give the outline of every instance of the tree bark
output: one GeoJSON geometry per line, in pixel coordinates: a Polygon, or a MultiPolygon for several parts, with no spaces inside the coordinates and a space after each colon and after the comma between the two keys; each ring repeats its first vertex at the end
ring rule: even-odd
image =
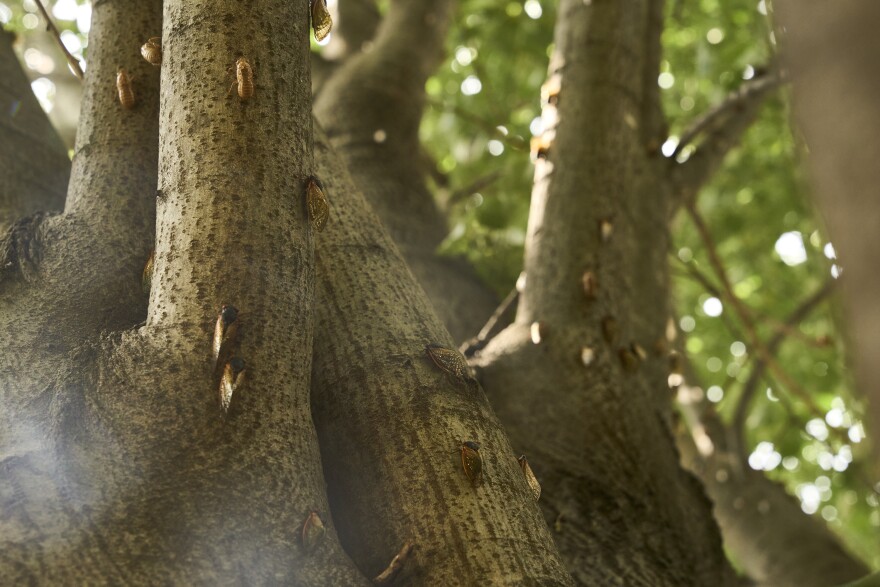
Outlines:
{"type": "MultiPolygon", "coordinates": [[[[122,306],[129,312],[144,306],[123,297],[110,301],[100,290],[83,299],[63,300],[56,315],[43,296],[56,284],[42,275],[56,267],[54,254],[101,261],[93,273],[106,271],[140,297],[140,274],[155,218],[158,73],[137,54],[140,43],[162,30],[160,2],[96,4],[84,109],[66,214],[43,222],[62,234],[36,235],[51,244],[38,258],[23,258],[26,251],[16,245],[17,272],[7,274],[1,292],[29,311],[37,328],[46,317],[67,320],[49,331],[54,339],[2,311],[6,349],[29,348],[42,362],[4,364],[3,476],[3,506],[15,520],[4,533],[0,575],[8,583],[199,583],[367,584],[339,547],[329,514],[308,402],[312,329],[310,309],[314,279],[312,241],[304,204],[306,180],[312,169],[307,5],[268,0],[251,4],[165,1],[160,191],[156,271],[146,327],[98,337],[97,327],[113,321],[94,318],[122,306]],[[246,377],[223,412],[211,349],[211,332],[222,302],[240,306],[238,337],[229,348],[246,361],[246,377]],[[229,95],[226,67],[245,54],[257,70],[257,90],[247,103],[229,95]],[[135,84],[133,109],[116,103],[113,82],[119,65],[148,72],[135,84]],[[312,547],[302,536],[311,511],[320,515],[328,531],[312,547]],[[121,271],[107,256],[135,259],[137,270],[121,271]],[[34,378],[24,364],[42,368],[34,378]],[[24,297],[31,285],[41,295],[24,297]],[[80,233],[97,239],[91,248],[80,233]],[[79,347],[68,357],[66,344],[79,347]]],[[[68,285],[77,283],[79,266],[62,267],[68,285]]]]}
{"type": "Polygon", "coordinates": [[[368,576],[377,576],[406,541],[416,546],[398,583],[416,585],[561,585],[571,584],[510,446],[485,397],[473,382],[449,378],[425,356],[426,343],[456,348],[379,221],[357,191],[342,162],[321,139],[317,150],[322,179],[333,197],[333,221],[317,241],[319,285],[316,319],[313,402],[332,506],[345,548],[368,576]],[[463,441],[478,441],[484,465],[483,484],[473,488],[462,468],[460,448],[463,441]]]}
{"type": "Polygon", "coordinates": [[[5,138],[0,143],[0,165],[3,171],[0,175],[0,233],[4,232],[13,221],[22,216],[27,216],[39,211],[58,211],[62,209],[70,170],[70,163],[63,143],[33,94],[30,85],[13,49],[14,34],[0,30],[0,111],[10,114],[0,119],[0,133],[5,138]]]}
{"type": "MultiPolygon", "coordinates": [[[[684,465],[699,476],[714,504],[714,513],[723,531],[724,543],[749,576],[760,585],[779,587],[825,587],[844,583],[868,574],[869,568],[848,553],[825,524],[803,513],[797,500],[788,494],[782,486],[768,479],[763,473],[754,471],[736,455],[727,451],[719,434],[710,433],[715,449],[705,458],[699,454],[689,437],[679,436],[679,445],[684,465]]],[[[719,422],[710,423],[708,427],[718,429],[719,422]]]]}
{"type": "Polygon", "coordinates": [[[551,59],[548,87],[561,87],[544,107],[548,155],[537,160],[526,248],[526,282],[515,323],[493,340],[477,359],[479,375],[515,446],[527,453],[544,488],[541,503],[567,565],[580,585],[727,585],[736,581],[721,552],[719,532],[710,518],[710,505],[695,479],[677,466],[678,458],[667,424],[670,405],[666,382],[665,327],[668,313],[667,220],[673,200],[669,163],[656,152],[666,130],[658,112],[656,84],[662,2],[591,3],[562,1],[555,36],[557,50],[551,59]]]}
{"type": "Polygon", "coordinates": [[[434,307],[457,342],[475,335],[495,307],[497,298],[480,281],[469,265],[460,259],[439,257],[435,251],[447,233],[446,223],[425,184],[425,172],[418,132],[423,106],[425,81],[438,65],[453,5],[451,0],[435,1],[393,1],[377,32],[370,50],[351,57],[322,89],[316,104],[316,114],[336,147],[343,156],[355,182],[389,231],[414,274],[429,296],[434,307]]]}

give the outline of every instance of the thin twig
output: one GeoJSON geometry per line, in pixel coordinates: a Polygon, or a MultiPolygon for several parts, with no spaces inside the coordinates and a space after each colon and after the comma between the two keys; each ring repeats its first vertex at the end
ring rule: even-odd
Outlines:
{"type": "Polygon", "coordinates": [[[75,76],[82,82],[84,78],[84,75],[78,60],[67,50],[61,39],[59,30],[57,29],[48,13],[40,0],[35,0],[40,11],[47,22],[47,30],[53,35],[66,58],[75,76]]]}
{"type": "Polygon", "coordinates": [[[519,297],[519,291],[515,287],[505,298],[495,311],[481,330],[476,336],[463,344],[460,350],[465,357],[470,357],[486,346],[491,339],[497,332],[499,323],[502,317],[509,311],[511,307],[515,307],[517,301],[519,297]]]}
{"type": "Polygon", "coordinates": [[[504,132],[498,128],[498,126],[465,109],[453,104],[448,104],[436,99],[428,98],[429,104],[441,110],[450,110],[457,116],[468,122],[475,124],[485,131],[514,149],[524,151],[528,151],[530,148],[529,142],[521,137],[504,132]]]}
{"type": "Polygon", "coordinates": [[[466,198],[482,189],[486,188],[499,179],[502,175],[501,171],[497,169],[479,177],[475,180],[462,188],[455,190],[449,197],[447,201],[447,206],[451,207],[463,199],[466,198]]]}
{"type": "Polygon", "coordinates": [[[743,324],[752,347],[756,350],[758,357],[765,361],[769,369],[773,374],[789,391],[800,399],[816,414],[822,414],[822,411],[808,393],[781,368],[776,360],[763,343],[758,335],[754,321],[749,312],[740,299],[734,294],[733,289],[712,237],[705,223],[692,204],[687,206],[688,212],[707,250],[710,263],[717,277],[722,284],[725,297],[730,303],[743,324]]]}
{"type": "MultiPolygon", "coordinates": [[[[742,454],[744,446],[745,424],[751,401],[766,370],[768,364],[762,358],[758,358],[747,380],[744,384],[736,405],[730,428],[733,444],[742,454]]],[[[784,324],[793,327],[803,321],[822,301],[826,299],[835,288],[836,280],[829,280],[822,287],[807,298],[784,320],[784,324]]],[[[765,346],[769,353],[775,353],[784,341],[787,332],[779,329],[765,346]]]]}

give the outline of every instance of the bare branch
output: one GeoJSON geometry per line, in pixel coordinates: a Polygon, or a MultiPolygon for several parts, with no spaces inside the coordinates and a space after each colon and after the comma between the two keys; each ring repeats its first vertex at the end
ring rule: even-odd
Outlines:
{"type": "Polygon", "coordinates": [[[465,343],[461,346],[461,351],[466,357],[470,357],[486,346],[493,336],[499,332],[507,323],[501,323],[502,317],[510,313],[514,309],[519,298],[519,290],[515,287],[505,298],[480,331],[476,337],[465,343]]]}
{"type": "Polygon", "coordinates": [[[67,49],[61,40],[60,33],[43,5],[42,0],[35,0],[38,7],[47,22],[47,30],[52,34],[67,60],[74,75],[82,82],[84,78],[84,74],[82,70],[79,62],[67,49]]]}
{"type": "MultiPolygon", "coordinates": [[[[761,358],[758,358],[739,396],[730,428],[732,449],[737,448],[742,455],[744,446],[745,423],[748,413],[750,403],[767,368],[767,362],[761,358]]],[[[783,321],[786,326],[795,326],[805,319],[807,315],[831,294],[835,288],[837,280],[829,280],[822,287],[807,298],[783,321]]],[[[788,330],[778,330],[774,336],[767,342],[766,349],[768,353],[775,354],[785,339],[788,330]]]]}
{"type": "Polygon", "coordinates": [[[723,263],[707,226],[693,205],[688,205],[687,210],[706,248],[710,263],[717,277],[722,284],[725,297],[732,306],[742,322],[751,345],[756,351],[759,357],[764,360],[775,377],[794,395],[806,404],[814,413],[821,414],[821,410],[809,394],[781,368],[773,355],[759,337],[754,321],[750,313],[743,303],[734,292],[723,263]]]}
{"type": "Polygon", "coordinates": [[[781,72],[775,71],[743,84],[738,90],[729,95],[727,99],[700,117],[684,132],[672,157],[674,158],[687,146],[691,144],[699,137],[703,137],[695,153],[684,163],[673,168],[673,179],[676,190],[675,199],[679,205],[689,205],[694,201],[699,190],[712,176],[720,166],[725,156],[739,141],[741,137],[754,121],[764,101],[785,79],[781,72]]]}
{"type": "Polygon", "coordinates": [[[474,181],[452,192],[447,201],[446,206],[450,207],[456,204],[462,200],[490,186],[502,176],[501,170],[496,169],[475,179],[474,181]]]}

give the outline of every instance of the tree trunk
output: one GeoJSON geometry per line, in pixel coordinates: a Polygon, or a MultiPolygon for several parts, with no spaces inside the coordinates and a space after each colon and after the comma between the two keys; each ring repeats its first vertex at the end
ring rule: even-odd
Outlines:
{"type": "Polygon", "coordinates": [[[656,94],[662,2],[584,3],[574,0],[561,3],[547,86],[549,99],[544,107],[546,156],[537,159],[525,259],[526,281],[515,323],[493,340],[478,359],[480,378],[517,448],[527,453],[545,490],[541,500],[548,523],[555,524],[557,543],[578,583],[586,585],[726,585],[735,581],[721,551],[718,531],[710,519],[710,505],[696,481],[677,466],[678,458],[667,424],[671,401],[666,382],[666,325],[668,313],[667,222],[672,204],[668,162],[656,150],[665,135],[656,94]]]}

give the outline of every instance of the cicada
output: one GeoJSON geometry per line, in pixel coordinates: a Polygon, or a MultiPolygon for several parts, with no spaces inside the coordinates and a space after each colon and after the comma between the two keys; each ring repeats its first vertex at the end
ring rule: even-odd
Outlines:
{"type": "Polygon", "coordinates": [[[531,468],[525,455],[521,455],[518,460],[528,485],[531,490],[536,501],[539,500],[541,493],[541,487],[531,468]]]}
{"type": "Polygon", "coordinates": [[[387,568],[373,579],[373,585],[388,585],[392,584],[399,573],[402,569],[413,548],[413,543],[407,542],[389,564],[387,568]]]}
{"type": "Polygon", "coordinates": [[[332,19],[325,0],[311,0],[311,18],[314,35],[316,41],[320,42],[327,37],[331,30],[332,26],[332,19]]]}
{"type": "Polygon", "coordinates": [[[216,320],[212,345],[212,355],[215,362],[219,361],[225,353],[223,351],[228,349],[235,340],[238,332],[238,309],[232,305],[222,305],[216,320]]]}
{"type": "Polygon", "coordinates": [[[233,394],[240,389],[244,381],[245,363],[240,357],[233,357],[230,361],[226,363],[221,378],[219,397],[221,406],[225,413],[228,411],[232,400],[233,394]]]}
{"type": "Polygon", "coordinates": [[[474,487],[479,486],[482,482],[482,458],[479,452],[480,446],[478,443],[471,441],[466,441],[461,444],[460,449],[462,466],[466,476],[474,487]]]}
{"type": "Polygon", "coordinates": [[[425,348],[425,352],[438,368],[457,380],[466,381],[470,378],[470,375],[467,363],[463,356],[460,352],[434,344],[428,344],[425,348]]]}
{"type": "Polygon", "coordinates": [[[320,517],[317,512],[312,511],[303,524],[301,536],[303,546],[308,550],[314,549],[326,533],[326,529],[320,517]]]}
{"type": "Polygon", "coordinates": [[[328,203],[322,182],[314,177],[310,177],[307,188],[307,205],[312,228],[317,232],[321,232],[327,223],[329,216],[329,207],[328,203]]]}
{"type": "Polygon", "coordinates": [[[143,269],[142,276],[142,287],[145,294],[149,295],[151,289],[153,272],[154,272],[154,266],[155,250],[151,251],[143,269]]]}

